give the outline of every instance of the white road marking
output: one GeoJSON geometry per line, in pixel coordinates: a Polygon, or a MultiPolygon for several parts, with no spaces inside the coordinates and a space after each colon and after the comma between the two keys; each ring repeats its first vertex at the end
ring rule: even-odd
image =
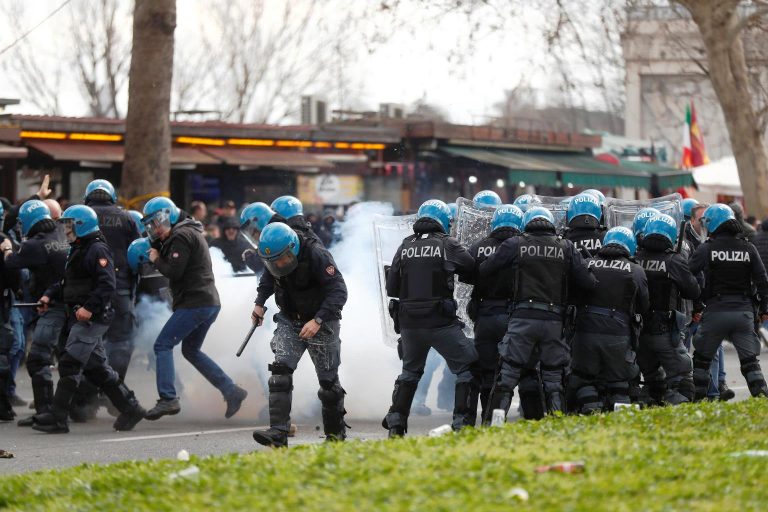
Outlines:
{"type": "Polygon", "coordinates": [[[110,439],[103,439],[99,442],[113,443],[150,440],[191,436],[204,435],[211,435],[235,432],[250,431],[260,427],[256,426],[253,426],[251,427],[245,427],[225,429],[199,431],[176,433],[141,436],[125,437],[110,439]]]}

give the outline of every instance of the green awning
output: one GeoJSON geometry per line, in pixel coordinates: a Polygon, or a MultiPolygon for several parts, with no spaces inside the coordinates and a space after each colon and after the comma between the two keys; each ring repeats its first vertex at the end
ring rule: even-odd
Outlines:
{"type": "Polygon", "coordinates": [[[583,187],[622,187],[650,189],[653,175],[658,176],[658,186],[663,189],[672,189],[693,184],[691,172],[641,162],[621,161],[621,166],[595,159],[591,154],[568,152],[537,152],[489,148],[488,149],[447,145],[439,148],[448,154],[508,169],[509,181],[536,185],[555,186],[568,183],[583,187]]]}

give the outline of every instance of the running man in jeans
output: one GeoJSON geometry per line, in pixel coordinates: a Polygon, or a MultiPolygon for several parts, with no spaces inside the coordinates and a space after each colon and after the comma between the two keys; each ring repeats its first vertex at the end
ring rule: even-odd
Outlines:
{"type": "Polygon", "coordinates": [[[202,225],[182,211],[167,197],[155,197],[145,205],[143,222],[152,245],[148,256],[159,272],[168,278],[173,299],[173,313],[161,331],[154,345],[157,371],[157,387],[160,398],[156,406],[147,413],[146,419],[156,420],[165,415],[173,415],[179,413],[181,409],[174,385],[175,373],[173,358],[173,347],[181,343],[183,356],[213,385],[221,392],[227,404],[225,417],[229,418],[236,414],[248,393],[236,385],[232,380],[217,364],[201,351],[207,332],[218,316],[220,309],[219,297],[215,285],[210,256],[202,225]]]}

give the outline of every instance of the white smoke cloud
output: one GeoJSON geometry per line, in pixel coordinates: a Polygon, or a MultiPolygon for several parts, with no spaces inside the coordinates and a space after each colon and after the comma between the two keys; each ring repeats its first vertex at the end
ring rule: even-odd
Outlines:
{"type": "MultiPolygon", "coordinates": [[[[349,297],[342,313],[340,381],[347,392],[346,405],[349,419],[377,419],[383,417],[389,406],[392,386],[401,366],[394,349],[385,345],[382,339],[375,251],[372,226],[375,214],[392,215],[392,205],[377,203],[362,203],[351,208],[341,228],[342,239],[331,251],[346,283],[349,297]]],[[[258,283],[257,277],[235,277],[219,249],[212,249],[211,254],[216,282],[222,306],[220,314],[208,333],[202,350],[241,386],[248,390],[249,395],[237,417],[256,421],[261,410],[267,403],[263,387],[268,377],[267,365],[274,360],[269,346],[274,329],[272,317],[278,310],[272,297],[267,303],[268,311],[263,325],[257,329],[242,356],[238,359],[235,354],[251,324],[250,317],[258,283]]],[[[137,356],[127,378],[128,384],[137,388],[137,394],[147,406],[156,396],[154,373],[146,372],[147,358],[141,356],[142,351],[152,359],[152,345],[171,313],[167,305],[161,302],[142,300],[137,307],[139,322],[137,337],[137,356]]],[[[174,352],[174,359],[184,415],[205,418],[223,418],[225,405],[219,392],[204,379],[182,356],[178,346],[174,352]]],[[[294,386],[292,419],[299,420],[319,416],[320,404],[316,394],[319,386],[309,354],[304,354],[294,377],[294,386]]]]}

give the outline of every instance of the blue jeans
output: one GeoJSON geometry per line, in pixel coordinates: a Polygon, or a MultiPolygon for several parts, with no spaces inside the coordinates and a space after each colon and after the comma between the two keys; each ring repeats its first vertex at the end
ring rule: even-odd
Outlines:
{"type": "Polygon", "coordinates": [[[180,343],[182,344],[182,355],[215,387],[219,390],[226,399],[231,395],[235,387],[234,382],[217,364],[200,350],[209,329],[216,319],[220,310],[220,306],[209,306],[199,308],[181,309],[175,310],[161,331],[154,345],[154,351],[156,358],[156,368],[157,388],[160,397],[164,399],[173,399],[177,397],[176,390],[174,385],[175,373],[173,357],[173,348],[180,343]]]}
{"type": "Polygon", "coordinates": [[[16,387],[15,378],[17,371],[25,353],[25,323],[20,308],[11,308],[10,317],[10,323],[13,330],[13,344],[8,355],[9,359],[11,372],[8,384],[8,391],[10,396],[15,395],[16,387]]]}
{"type": "Polygon", "coordinates": [[[434,373],[441,364],[441,358],[437,352],[433,349],[430,349],[427,358],[424,372],[419,382],[414,398],[413,403],[417,405],[425,405],[428,392],[432,379],[434,373]]]}

